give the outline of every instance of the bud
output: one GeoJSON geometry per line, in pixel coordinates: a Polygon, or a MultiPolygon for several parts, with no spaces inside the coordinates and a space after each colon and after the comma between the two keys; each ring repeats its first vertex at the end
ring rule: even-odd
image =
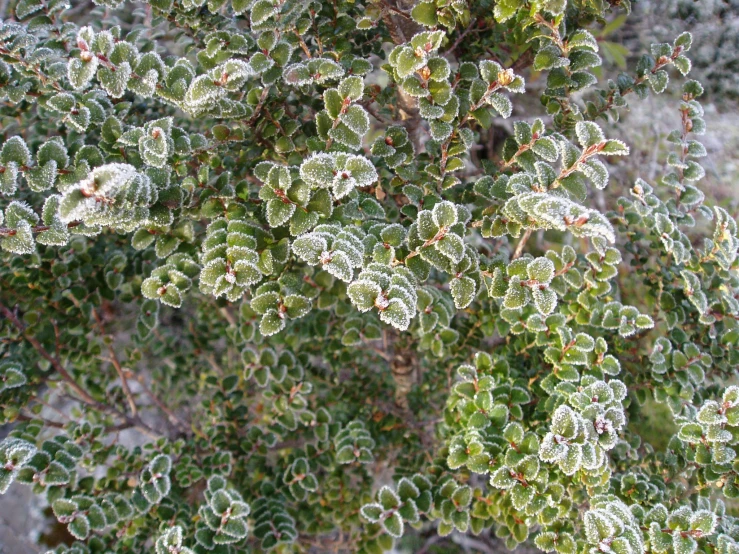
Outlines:
{"type": "Polygon", "coordinates": [[[497,78],[498,83],[502,86],[506,86],[512,83],[515,77],[514,72],[510,69],[506,69],[499,72],[497,78]]]}

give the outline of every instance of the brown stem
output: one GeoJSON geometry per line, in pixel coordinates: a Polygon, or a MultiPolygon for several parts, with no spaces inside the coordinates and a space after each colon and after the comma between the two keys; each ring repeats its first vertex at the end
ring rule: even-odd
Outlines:
{"type": "Polygon", "coordinates": [[[25,326],[11,310],[0,303],[0,313],[11,323],[39,354],[43,358],[47,360],[65,383],[76,392],[78,400],[100,411],[117,417],[125,421],[125,428],[135,428],[154,439],[160,438],[153,430],[137,416],[132,417],[111,406],[106,405],[96,400],[76,382],[70,373],[64,368],[59,359],[49,353],[36,337],[26,332],[25,326]]]}
{"type": "Polygon", "coordinates": [[[166,414],[171,423],[179,426],[182,430],[187,431],[189,428],[188,424],[180,418],[167,406],[164,403],[158,396],[154,394],[146,384],[142,376],[134,373],[131,371],[126,371],[125,374],[126,378],[132,378],[137,381],[147,395],[157,406],[160,410],[166,414]]]}
{"type": "Polygon", "coordinates": [[[268,95],[270,86],[266,86],[263,90],[257,105],[252,116],[250,118],[246,123],[248,127],[249,126],[253,125],[263,107],[268,95]]]}
{"type": "Polygon", "coordinates": [[[523,253],[523,250],[533,231],[532,228],[527,229],[522,237],[518,243],[514,251],[512,256],[512,260],[518,259],[523,253]]]}
{"type": "MultiPolygon", "coordinates": [[[[132,416],[137,417],[138,415],[138,409],[129,386],[123,369],[112,345],[112,342],[103,340],[105,341],[110,357],[110,361],[114,367],[121,381],[122,388],[127,399],[132,416]]],[[[96,310],[92,310],[93,315],[99,327],[101,334],[105,335],[106,333],[102,319],[96,310]]]]}
{"type": "MultiPolygon", "coordinates": [[[[17,230],[3,227],[0,227],[0,237],[4,236],[6,237],[13,236],[17,234],[17,230]]],[[[40,226],[36,226],[31,228],[31,232],[36,233],[46,231],[52,227],[45,225],[40,226]]],[[[81,225],[81,222],[75,221],[67,224],[68,229],[70,229],[81,225]]]]}
{"type": "Polygon", "coordinates": [[[461,43],[466,36],[473,28],[477,24],[477,20],[472,20],[468,26],[459,36],[451,46],[447,49],[447,53],[453,53],[456,49],[461,43]]]}

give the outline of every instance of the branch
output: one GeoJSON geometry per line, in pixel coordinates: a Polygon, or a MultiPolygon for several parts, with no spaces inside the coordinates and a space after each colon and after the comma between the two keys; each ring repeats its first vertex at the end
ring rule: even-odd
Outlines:
{"type": "Polygon", "coordinates": [[[260,112],[261,111],[268,96],[270,87],[266,85],[261,94],[260,98],[256,107],[252,115],[246,123],[247,126],[252,126],[256,121],[260,112]]]}
{"type": "Polygon", "coordinates": [[[175,414],[171,409],[167,407],[161,399],[151,391],[151,389],[146,385],[142,376],[134,373],[129,370],[124,373],[127,378],[132,378],[137,381],[147,395],[157,406],[160,410],[166,414],[170,422],[180,427],[184,431],[189,431],[189,425],[175,414]]]}
{"type": "Polygon", "coordinates": [[[522,254],[523,250],[534,229],[528,228],[520,240],[515,249],[512,258],[512,260],[518,259],[522,254]]]}
{"type": "MultiPolygon", "coordinates": [[[[104,339],[111,358],[109,358],[116,371],[121,381],[123,391],[127,399],[132,416],[137,417],[138,415],[138,410],[123,369],[112,345],[112,342],[104,339]]],[[[96,310],[93,309],[92,312],[102,334],[106,334],[102,319],[96,310]]]]}
{"type": "Polygon", "coordinates": [[[472,20],[468,26],[459,36],[451,46],[447,49],[446,53],[453,53],[456,49],[461,43],[466,36],[473,28],[477,24],[477,20],[472,20]]]}
{"type": "Polygon", "coordinates": [[[160,438],[152,429],[137,416],[132,417],[111,406],[106,405],[96,400],[76,382],[70,373],[64,368],[59,359],[49,353],[36,337],[26,332],[25,327],[15,314],[8,308],[0,303],[0,313],[9,321],[43,358],[47,360],[62,379],[66,383],[78,394],[78,400],[100,411],[122,419],[126,424],[126,428],[136,428],[153,439],[160,438]]]}
{"type": "MultiPolygon", "coordinates": [[[[13,236],[17,234],[17,230],[4,227],[0,227],[0,237],[6,237],[13,236]]],[[[49,230],[52,227],[46,225],[42,225],[30,228],[33,233],[37,233],[49,230]]],[[[81,225],[81,222],[77,221],[68,223],[66,228],[70,229],[81,225]]]]}
{"type": "Polygon", "coordinates": [[[382,116],[377,109],[373,106],[371,101],[360,100],[358,103],[371,115],[380,123],[384,125],[389,125],[390,123],[387,119],[382,116]]]}

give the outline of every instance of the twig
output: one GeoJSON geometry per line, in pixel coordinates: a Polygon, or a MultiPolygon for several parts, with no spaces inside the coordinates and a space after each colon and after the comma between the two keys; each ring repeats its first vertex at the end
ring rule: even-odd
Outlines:
{"type": "MultiPolygon", "coordinates": [[[[123,391],[127,399],[131,413],[136,418],[138,414],[138,410],[123,369],[112,345],[112,342],[105,341],[110,357],[110,361],[114,367],[121,381],[123,391]]],[[[92,310],[93,315],[99,327],[101,333],[104,335],[106,334],[103,322],[100,316],[96,310],[92,310]]]]}
{"type": "Polygon", "coordinates": [[[389,125],[390,122],[380,114],[370,101],[365,101],[361,100],[357,103],[364,107],[367,112],[371,115],[380,123],[384,125],[389,125]]]}
{"type": "Polygon", "coordinates": [[[166,414],[172,424],[177,425],[186,432],[189,428],[189,425],[175,414],[170,408],[166,406],[162,400],[157,395],[156,396],[146,384],[142,376],[134,373],[130,370],[125,372],[127,378],[133,378],[139,384],[150,399],[158,406],[160,410],[166,414]]]}
{"type": "Polygon", "coordinates": [[[27,333],[25,327],[14,313],[4,305],[0,303],[0,313],[9,320],[12,325],[16,327],[24,339],[28,341],[41,357],[47,360],[62,379],[66,383],[78,394],[77,400],[103,412],[119,418],[126,422],[126,428],[134,427],[151,438],[156,439],[160,438],[153,429],[152,429],[137,416],[132,417],[111,406],[106,405],[96,400],[76,382],[72,376],[64,367],[58,359],[47,351],[36,337],[27,333]]]}
{"type": "Polygon", "coordinates": [[[522,254],[523,250],[533,231],[532,228],[527,229],[517,245],[514,251],[512,256],[512,260],[518,259],[522,254]]]}
{"type": "MultiPolygon", "coordinates": [[[[4,227],[0,227],[0,236],[4,236],[6,237],[13,236],[17,234],[17,230],[4,227]]],[[[35,233],[46,231],[52,227],[45,225],[41,225],[30,228],[32,232],[35,233]]],[[[76,221],[68,223],[66,228],[70,229],[79,226],[82,222],[76,221]]]]}
{"type": "Polygon", "coordinates": [[[301,48],[308,58],[312,58],[312,56],[309,49],[307,45],[301,36],[296,29],[295,34],[298,38],[299,44],[301,48]]]}
{"type": "Polygon", "coordinates": [[[248,127],[249,126],[253,125],[263,107],[269,93],[270,86],[266,86],[262,91],[260,98],[256,107],[253,114],[246,123],[248,127]]]}
{"type": "Polygon", "coordinates": [[[472,20],[468,26],[460,35],[455,41],[449,49],[447,49],[447,53],[453,53],[465,37],[473,28],[477,24],[477,20],[472,20]]]}

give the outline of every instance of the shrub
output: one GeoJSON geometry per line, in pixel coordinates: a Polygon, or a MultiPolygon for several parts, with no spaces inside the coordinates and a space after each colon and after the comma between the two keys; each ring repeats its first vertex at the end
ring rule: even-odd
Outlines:
{"type": "Polygon", "coordinates": [[[0,446],[0,493],[17,481],[43,496],[76,541],[56,553],[136,552],[183,553],[386,551],[405,535],[408,547],[428,551],[436,541],[501,539],[509,549],[528,541],[545,552],[738,553],[739,527],[722,500],[739,496],[739,387],[739,244],[736,221],[723,207],[706,205],[701,189],[704,121],[699,82],[679,83],[664,176],[609,190],[609,170],[630,148],[606,133],[630,100],[666,91],[669,75],[688,74],[691,37],[686,33],[640,57],[633,70],[601,85],[591,71],[601,64],[595,32],[628,3],[572,0],[429,1],[157,0],[141,5],[103,0],[92,11],[57,0],[19,0],[10,19],[0,22],[0,286],[0,421],[13,427],[0,446]],[[652,402],[667,405],[677,431],[663,450],[639,439],[652,402]],[[511,117],[513,131],[496,150],[493,131],[511,117]],[[539,94],[528,93],[523,75],[536,76],[539,94]]]}

